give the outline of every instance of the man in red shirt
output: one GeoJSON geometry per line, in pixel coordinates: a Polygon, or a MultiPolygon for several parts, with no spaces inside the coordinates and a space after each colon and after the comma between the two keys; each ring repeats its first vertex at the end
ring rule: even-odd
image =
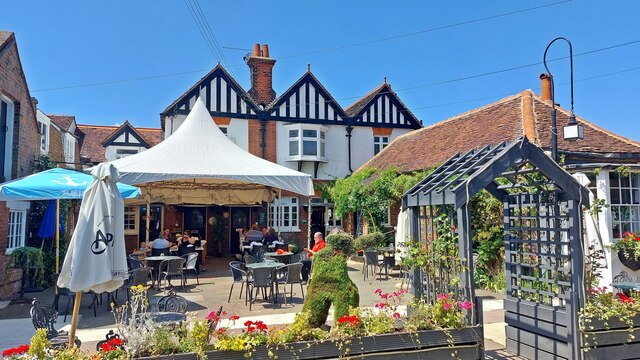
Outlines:
{"type": "Polygon", "coordinates": [[[322,249],[326,246],[322,232],[316,232],[314,235],[314,239],[315,243],[312,249],[304,248],[304,251],[308,253],[308,258],[300,261],[303,265],[301,271],[302,280],[304,283],[308,282],[309,275],[311,268],[311,259],[313,255],[322,249]]]}

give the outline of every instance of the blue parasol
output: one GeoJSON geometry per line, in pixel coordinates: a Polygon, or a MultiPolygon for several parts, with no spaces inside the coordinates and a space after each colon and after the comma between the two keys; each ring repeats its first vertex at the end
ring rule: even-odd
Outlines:
{"type": "MultiPolygon", "coordinates": [[[[56,219],[56,200],[50,200],[46,211],[43,217],[40,227],[38,231],[38,236],[42,239],[54,238],[56,231],[55,227],[56,219]]],[[[64,226],[60,218],[58,218],[59,226],[59,232],[64,232],[64,226]]]]}

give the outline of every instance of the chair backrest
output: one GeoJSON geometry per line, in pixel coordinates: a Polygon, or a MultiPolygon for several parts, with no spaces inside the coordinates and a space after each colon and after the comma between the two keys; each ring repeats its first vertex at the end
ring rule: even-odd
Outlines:
{"type": "Polygon", "coordinates": [[[130,282],[130,286],[145,285],[145,287],[150,279],[152,270],[153,269],[146,267],[141,267],[143,268],[138,268],[131,271],[130,282]]]}
{"type": "Polygon", "coordinates": [[[290,258],[290,263],[295,263],[299,262],[307,257],[305,252],[303,252],[301,253],[292,255],[290,258]]]}
{"type": "Polygon", "coordinates": [[[54,327],[57,320],[58,314],[56,310],[52,306],[40,304],[38,300],[34,299],[32,303],[33,305],[30,311],[30,315],[35,329],[40,329],[42,328],[47,329],[48,337],[52,337],[57,335],[58,331],[54,327]]]}
{"type": "Polygon", "coordinates": [[[175,259],[163,260],[160,264],[160,272],[164,272],[168,275],[179,275],[183,273],[183,267],[186,260],[182,258],[177,258],[179,259],[175,259]]]}
{"type": "Polygon", "coordinates": [[[257,262],[256,258],[248,254],[245,254],[244,257],[244,261],[246,264],[250,264],[255,263],[257,262]]]}
{"type": "Polygon", "coordinates": [[[130,270],[134,270],[137,269],[142,268],[144,267],[144,263],[136,258],[130,257],[129,257],[128,261],[130,270]]]}
{"type": "Polygon", "coordinates": [[[152,248],[151,253],[152,256],[169,255],[170,253],[170,249],[168,248],[158,249],[152,248]]]}
{"type": "Polygon", "coordinates": [[[254,244],[252,247],[251,252],[252,256],[253,256],[258,260],[260,260],[261,256],[261,255],[263,252],[263,245],[254,244]]]}
{"type": "Polygon", "coordinates": [[[189,270],[193,270],[196,269],[197,260],[199,255],[197,252],[193,252],[182,256],[185,260],[185,268],[189,270]]]}
{"type": "Polygon", "coordinates": [[[301,271],[303,264],[299,262],[297,263],[293,263],[285,266],[286,270],[285,281],[288,284],[296,284],[301,282],[301,271]]]}
{"type": "Polygon", "coordinates": [[[253,276],[253,285],[256,287],[267,287],[271,286],[272,282],[272,278],[273,268],[256,268],[252,270],[253,276]]]}
{"type": "Polygon", "coordinates": [[[233,278],[234,282],[243,282],[246,277],[245,265],[241,262],[237,261],[233,261],[229,263],[233,278]]]}
{"type": "Polygon", "coordinates": [[[275,251],[280,250],[288,251],[288,244],[276,244],[275,247],[275,251]]]}
{"type": "Polygon", "coordinates": [[[163,312],[173,312],[186,313],[188,305],[187,301],[184,297],[177,295],[173,289],[171,289],[168,294],[159,299],[157,305],[158,311],[163,312]]]}
{"type": "Polygon", "coordinates": [[[378,261],[378,255],[377,251],[373,250],[374,251],[366,250],[364,251],[365,263],[368,264],[376,264],[378,261]]]}

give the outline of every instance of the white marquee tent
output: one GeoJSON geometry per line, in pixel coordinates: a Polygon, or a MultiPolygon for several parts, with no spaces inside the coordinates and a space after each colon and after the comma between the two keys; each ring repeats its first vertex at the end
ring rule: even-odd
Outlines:
{"type": "Polygon", "coordinates": [[[161,201],[167,204],[215,204],[219,205],[242,204],[255,204],[272,201],[278,189],[290,191],[305,196],[310,196],[314,194],[311,176],[257,157],[242,149],[223,134],[213,121],[203,101],[199,98],[184,122],[174,134],[149,150],[111,162],[118,170],[121,176],[120,181],[124,183],[138,186],[142,190],[143,198],[154,202],[161,201]]]}

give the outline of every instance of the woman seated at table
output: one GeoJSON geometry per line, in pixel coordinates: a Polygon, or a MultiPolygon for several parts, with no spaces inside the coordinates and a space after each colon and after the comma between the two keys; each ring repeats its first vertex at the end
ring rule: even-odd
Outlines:
{"type": "Polygon", "coordinates": [[[273,227],[270,227],[267,232],[267,233],[264,237],[263,243],[267,245],[267,246],[273,244],[282,243],[279,239],[278,235],[273,227]]]}
{"type": "Polygon", "coordinates": [[[196,237],[192,237],[190,230],[185,230],[182,237],[178,237],[178,252],[179,256],[183,255],[188,253],[195,252],[196,242],[199,239],[196,237]]]}

